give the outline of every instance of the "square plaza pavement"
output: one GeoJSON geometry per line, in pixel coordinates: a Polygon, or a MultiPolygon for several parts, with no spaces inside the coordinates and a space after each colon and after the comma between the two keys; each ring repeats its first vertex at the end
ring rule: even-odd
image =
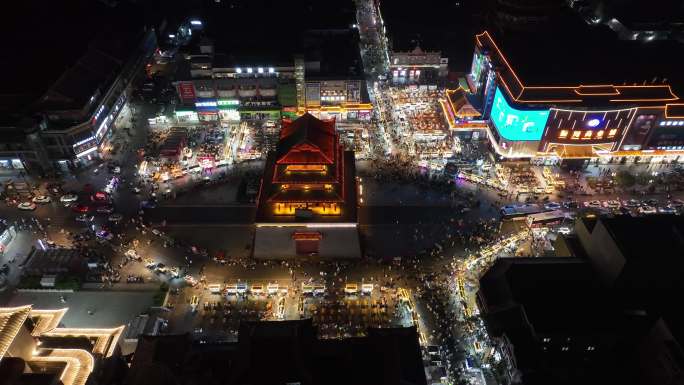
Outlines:
{"type": "Polygon", "coordinates": [[[72,293],[45,292],[17,292],[10,300],[6,306],[17,306],[30,304],[36,309],[54,309],[69,308],[62,321],[63,327],[80,327],[99,328],[115,327],[128,324],[137,316],[142,313],[146,313],[153,302],[154,292],[148,291],[81,291],[72,293]],[[65,297],[66,303],[60,301],[60,295],[65,297]],[[92,315],[88,315],[88,310],[92,311],[92,315]]]}

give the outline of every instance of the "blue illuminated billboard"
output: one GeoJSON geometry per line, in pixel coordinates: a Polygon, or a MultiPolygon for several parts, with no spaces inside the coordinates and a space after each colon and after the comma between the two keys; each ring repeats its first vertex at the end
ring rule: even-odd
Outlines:
{"type": "Polygon", "coordinates": [[[514,141],[531,141],[540,140],[543,134],[545,125],[549,115],[550,110],[519,110],[510,106],[499,88],[497,86],[490,116],[491,120],[499,133],[504,139],[514,141]]]}

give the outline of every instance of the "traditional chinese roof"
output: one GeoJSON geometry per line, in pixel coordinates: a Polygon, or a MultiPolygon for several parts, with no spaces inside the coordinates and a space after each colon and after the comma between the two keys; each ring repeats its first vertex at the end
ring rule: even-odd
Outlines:
{"type": "Polygon", "coordinates": [[[283,120],[281,132],[279,141],[277,145],[276,154],[277,164],[333,164],[335,161],[335,149],[337,145],[335,127],[335,120],[320,120],[307,113],[293,121],[289,120],[283,120]]]}

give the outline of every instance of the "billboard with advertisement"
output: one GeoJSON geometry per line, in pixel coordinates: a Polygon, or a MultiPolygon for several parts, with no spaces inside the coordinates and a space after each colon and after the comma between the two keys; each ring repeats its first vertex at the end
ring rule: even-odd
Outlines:
{"type": "Polygon", "coordinates": [[[193,82],[179,82],[178,85],[178,93],[180,97],[184,102],[187,101],[194,101],[196,96],[195,90],[193,82]]]}
{"type": "Polygon", "coordinates": [[[514,141],[536,141],[541,140],[549,114],[549,110],[520,110],[510,106],[499,88],[497,86],[490,115],[490,119],[503,139],[514,141]]]}

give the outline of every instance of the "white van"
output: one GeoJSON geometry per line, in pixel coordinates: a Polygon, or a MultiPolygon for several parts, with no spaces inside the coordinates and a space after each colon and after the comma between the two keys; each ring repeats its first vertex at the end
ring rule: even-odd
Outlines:
{"type": "Polygon", "coordinates": [[[321,295],[325,293],[325,286],[323,285],[316,285],[313,287],[313,291],[314,295],[321,295]]]}
{"type": "Polygon", "coordinates": [[[269,283],[267,286],[267,291],[268,295],[273,295],[277,294],[279,289],[279,285],[276,283],[269,283]]]}
{"type": "Polygon", "coordinates": [[[234,285],[227,285],[226,288],[226,294],[229,295],[236,295],[238,291],[237,292],[238,288],[237,285],[233,284],[234,285]]]}
{"type": "Polygon", "coordinates": [[[358,285],[354,283],[348,283],[350,284],[346,284],[344,290],[345,294],[352,295],[357,294],[358,292],[358,285]]]}
{"type": "Polygon", "coordinates": [[[211,284],[207,286],[211,294],[220,294],[221,292],[221,284],[211,284]]]}
{"type": "Polygon", "coordinates": [[[238,283],[237,286],[237,290],[236,290],[238,294],[243,294],[247,292],[247,284],[245,283],[238,283]]]}
{"type": "Polygon", "coordinates": [[[264,293],[264,290],[263,285],[257,284],[253,284],[255,285],[252,285],[250,290],[251,294],[256,295],[260,295],[264,293]]]}

